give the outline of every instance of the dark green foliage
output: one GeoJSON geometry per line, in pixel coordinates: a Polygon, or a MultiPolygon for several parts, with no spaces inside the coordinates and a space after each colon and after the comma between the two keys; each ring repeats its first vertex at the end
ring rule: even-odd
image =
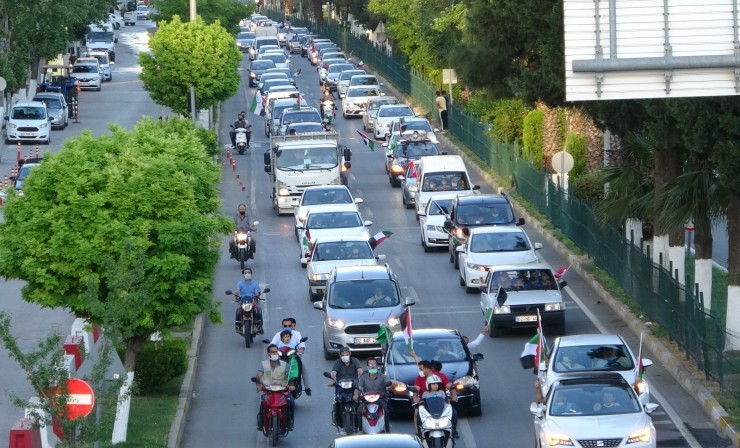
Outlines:
{"type": "Polygon", "coordinates": [[[180,339],[174,339],[158,342],[146,342],[138,356],[134,377],[138,387],[138,394],[145,395],[156,392],[158,388],[166,384],[173,379],[185,373],[187,369],[187,347],[185,341],[180,339]]]}
{"type": "Polygon", "coordinates": [[[543,148],[544,116],[544,111],[537,109],[532,109],[526,116],[524,120],[523,134],[522,138],[523,144],[523,156],[537,169],[542,169],[543,159],[544,161],[543,148]]]}
{"type": "Polygon", "coordinates": [[[572,179],[580,177],[585,173],[587,150],[587,139],[583,136],[572,132],[567,135],[566,146],[567,152],[573,156],[574,160],[574,167],[569,173],[569,178],[572,179]]]}
{"type": "Polygon", "coordinates": [[[220,148],[218,144],[218,139],[217,134],[213,131],[204,128],[196,127],[196,136],[203,145],[207,153],[212,156],[220,154],[220,148]]]}
{"type": "Polygon", "coordinates": [[[524,124],[524,120],[528,111],[526,104],[520,99],[503,99],[496,102],[493,108],[494,113],[493,122],[493,138],[500,142],[516,142],[521,143],[524,124]]]}
{"type": "Polygon", "coordinates": [[[604,196],[604,186],[599,177],[598,173],[587,173],[575,178],[570,178],[569,182],[573,196],[591,205],[597,204],[603,200],[604,196]]]}

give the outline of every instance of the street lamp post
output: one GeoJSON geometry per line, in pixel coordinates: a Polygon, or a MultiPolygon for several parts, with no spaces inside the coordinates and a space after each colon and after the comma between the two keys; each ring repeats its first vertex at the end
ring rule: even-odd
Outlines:
{"type": "MultiPolygon", "coordinates": [[[[197,111],[195,99],[195,87],[191,85],[189,94],[190,96],[191,111],[191,115],[193,123],[197,123],[197,118],[196,111],[197,111]]],[[[190,21],[193,22],[196,20],[196,0],[189,0],[190,21]]]]}

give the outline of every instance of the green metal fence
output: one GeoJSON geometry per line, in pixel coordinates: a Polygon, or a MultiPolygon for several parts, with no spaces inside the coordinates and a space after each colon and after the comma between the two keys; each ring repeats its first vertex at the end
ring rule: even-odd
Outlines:
{"type": "MultiPolygon", "coordinates": [[[[579,247],[593,258],[597,266],[608,273],[633,299],[650,319],[665,328],[666,332],[705,373],[707,377],[717,380],[723,388],[740,399],[740,360],[728,358],[724,353],[725,329],[722,320],[705,312],[703,305],[692,291],[688,291],[675,280],[668,270],[656,264],[617,230],[600,222],[588,206],[560,189],[548,174],[538,171],[518,156],[517,145],[495,142],[488,133],[487,126],[464,112],[454,103],[449,111],[449,132],[501,176],[512,179],[519,193],[579,247]]],[[[436,111],[434,92],[438,89],[422,76],[411,69],[401,57],[389,55],[366,39],[353,36],[349,29],[335,22],[303,22],[293,19],[294,24],[307,27],[317,34],[331,39],[347,53],[351,53],[370,65],[399,90],[429,111],[436,111]]],[[[437,122],[435,112],[432,121],[437,122]]]]}

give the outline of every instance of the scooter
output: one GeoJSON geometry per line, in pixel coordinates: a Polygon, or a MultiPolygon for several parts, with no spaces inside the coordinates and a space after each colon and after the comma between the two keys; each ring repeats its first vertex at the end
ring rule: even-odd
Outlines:
{"type": "Polygon", "coordinates": [[[276,446],[279,438],[287,436],[290,430],[289,421],[289,401],[287,397],[289,390],[288,386],[276,385],[263,385],[258,378],[252,376],[251,381],[262,386],[261,411],[261,418],[257,423],[264,436],[271,440],[272,446],[276,446]]]}
{"type": "Polygon", "coordinates": [[[235,136],[236,148],[239,155],[243,155],[246,151],[249,146],[247,143],[247,132],[248,132],[246,128],[234,128],[235,136]]]}
{"type": "Polygon", "coordinates": [[[253,257],[251,246],[252,236],[252,231],[256,231],[256,227],[259,223],[259,221],[254,221],[251,229],[237,229],[234,234],[235,245],[234,243],[235,251],[235,258],[240,264],[242,271],[245,267],[247,260],[253,257]]]}
{"type": "MultiPolygon", "coordinates": [[[[354,391],[357,387],[357,380],[351,379],[337,379],[334,384],[335,388],[335,394],[334,405],[332,411],[332,424],[337,427],[337,422],[340,422],[339,431],[345,435],[351,435],[355,432],[356,422],[356,406],[353,397],[354,391]],[[338,407],[340,415],[335,415],[338,407]]],[[[324,372],[324,376],[331,379],[330,372],[324,372]]]]}
{"type": "MultiPolygon", "coordinates": [[[[295,400],[302,395],[303,387],[302,376],[303,368],[301,359],[297,354],[298,345],[308,340],[308,337],[302,337],[297,345],[293,348],[285,347],[280,347],[281,360],[288,364],[287,370],[288,374],[288,384],[295,387],[291,393],[295,400]]],[[[272,342],[268,339],[263,339],[264,343],[269,344],[272,342]]]]}
{"type": "MultiPolygon", "coordinates": [[[[261,295],[257,297],[252,297],[251,301],[245,300],[248,298],[240,297],[235,293],[228,289],[225,293],[227,295],[233,295],[235,298],[234,303],[240,302],[241,326],[238,321],[235,330],[236,332],[244,337],[245,343],[245,347],[249,348],[255,336],[261,332],[263,327],[263,322],[257,318],[259,307],[259,301],[266,301],[261,295]]],[[[270,288],[266,288],[261,292],[266,293],[270,292],[270,288]]]]}
{"type": "Polygon", "coordinates": [[[334,122],[335,116],[335,102],[329,99],[322,101],[323,122],[330,124],[334,122]]]}
{"type": "Polygon", "coordinates": [[[452,407],[447,397],[429,397],[414,404],[418,411],[417,421],[420,426],[420,437],[425,440],[428,448],[445,448],[450,440],[452,440],[452,446],[455,447],[455,440],[452,436],[452,407]]]}
{"type": "MultiPolygon", "coordinates": [[[[385,398],[385,394],[381,392],[365,392],[360,398],[364,404],[362,407],[361,418],[361,423],[362,431],[366,434],[378,434],[385,431],[386,416],[383,408],[379,403],[379,401],[385,398]]],[[[393,383],[389,383],[388,386],[393,383]]]]}

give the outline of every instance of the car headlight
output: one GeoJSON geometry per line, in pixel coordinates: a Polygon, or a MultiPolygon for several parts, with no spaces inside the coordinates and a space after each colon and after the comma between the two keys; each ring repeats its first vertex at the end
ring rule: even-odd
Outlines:
{"type": "Polygon", "coordinates": [[[256,78],[256,73],[254,72],[250,72],[250,78],[256,78]]]}
{"type": "Polygon", "coordinates": [[[395,173],[403,173],[404,169],[401,165],[394,163],[393,163],[391,167],[391,171],[392,171],[395,173]]]}
{"type": "Polygon", "coordinates": [[[388,326],[390,327],[394,327],[400,325],[400,318],[398,317],[389,317],[387,320],[388,326]]]}
{"type": "Polygon", "coordinates": [[[48,125],[48,123],[41,123],[43,124],[39,124],[38,127],[39,129],[43,129],[47,127],[48,125]]]}
{"type": "Polygon", "coordinates": [[[575,446],[571,439],[566,436],[554,433],[546,433],[546,441],[549,446],[575,446]]]}
{"type": "Polygon", "coordinates": [[[305,222],[305,221],[307,217],[307,213],[303,212],[298,215],[298,221],[302,223],[305,222]]]}
{"type": "Polygon", "coordinates": [[[8,125],[9,128],[16,129],[18,126],[16,124],[10,123],[8,125]]]}
{"type": "Polygon", "coordinates": [[[319,281],[328,279],[328,274],[313,274],[311,278],[312,278],[312,281],[319,281]]]}
{"type": "Polygon", "coordinates": [[[471,376],[464,376],[454,381],[453,385],[457,390],[461,390],[465,388],[477,387],[479,383],[476,379],[471,376]]]}
{"type": "Polygon", "coordinates": [[[511,313],[511,310],[509,305],[503,305],[498,308],[494,308],[494,313],[497,314],[507,314],[511,313]]]}
{"type": "Polygon", "coordinates": [[[58,111],[55,115],[55,118],[62,118],[63,116],[63,110],[58,111]]]}
{"type": "Polygon", "coordinates": [[[388,123],[386,123],[378,121],[376,125],[377,125],[378,128],[384,128],[388,127],[388,123]]]}
{"type": "Polygon", "coordinates": [[[327,324],[332,328],[337,329],[341,329],[345,327],[345,324],[341,319],[327,318],[327,324]]]}
{"type": "Polygon", "coordinates": [[[438,226],[426,224],[426,230],[428,231],[432,231],[443,232],[444,230],[442,226],[438,226]]]}
{"type": "Polygon", "coordinates": [[[629,435],[627,439],[626,444],[638,443],[640,442],[645,443],[650,442],[651,438],[651,432],[649,428],[642,429],[642,431],[629,435]]]}
{"type": "Polygon", "coordinates": [[[562,309],[562,303],[549,303],[545,305],[545,311],[558,311],[562,309]]]}
{"type": "Polygon", "coordinates": [[[417,188],[416,185],[411,185],[408,187],[408,191],[411,192],[417,192],[417,188]]]}
{"type": "Polygon", "coordinates": [[[484,265],[475,264],[475,263],[466,262],[465,264],[467,268],[483,272],[487,272],[488,271],[488,267],[484,265]]]}
{"type": "Polygon", "coordinates": [[[280,188],[278,191],[278,195],[281,196],[288,196],[289,194],[289,192],[287,188],[280,188]]]}
{"type": "Polygon", "coordinates": [[[332,83],[336,82],[334,78],[327,77],[327,81],[332,82],[332,83]]]}

